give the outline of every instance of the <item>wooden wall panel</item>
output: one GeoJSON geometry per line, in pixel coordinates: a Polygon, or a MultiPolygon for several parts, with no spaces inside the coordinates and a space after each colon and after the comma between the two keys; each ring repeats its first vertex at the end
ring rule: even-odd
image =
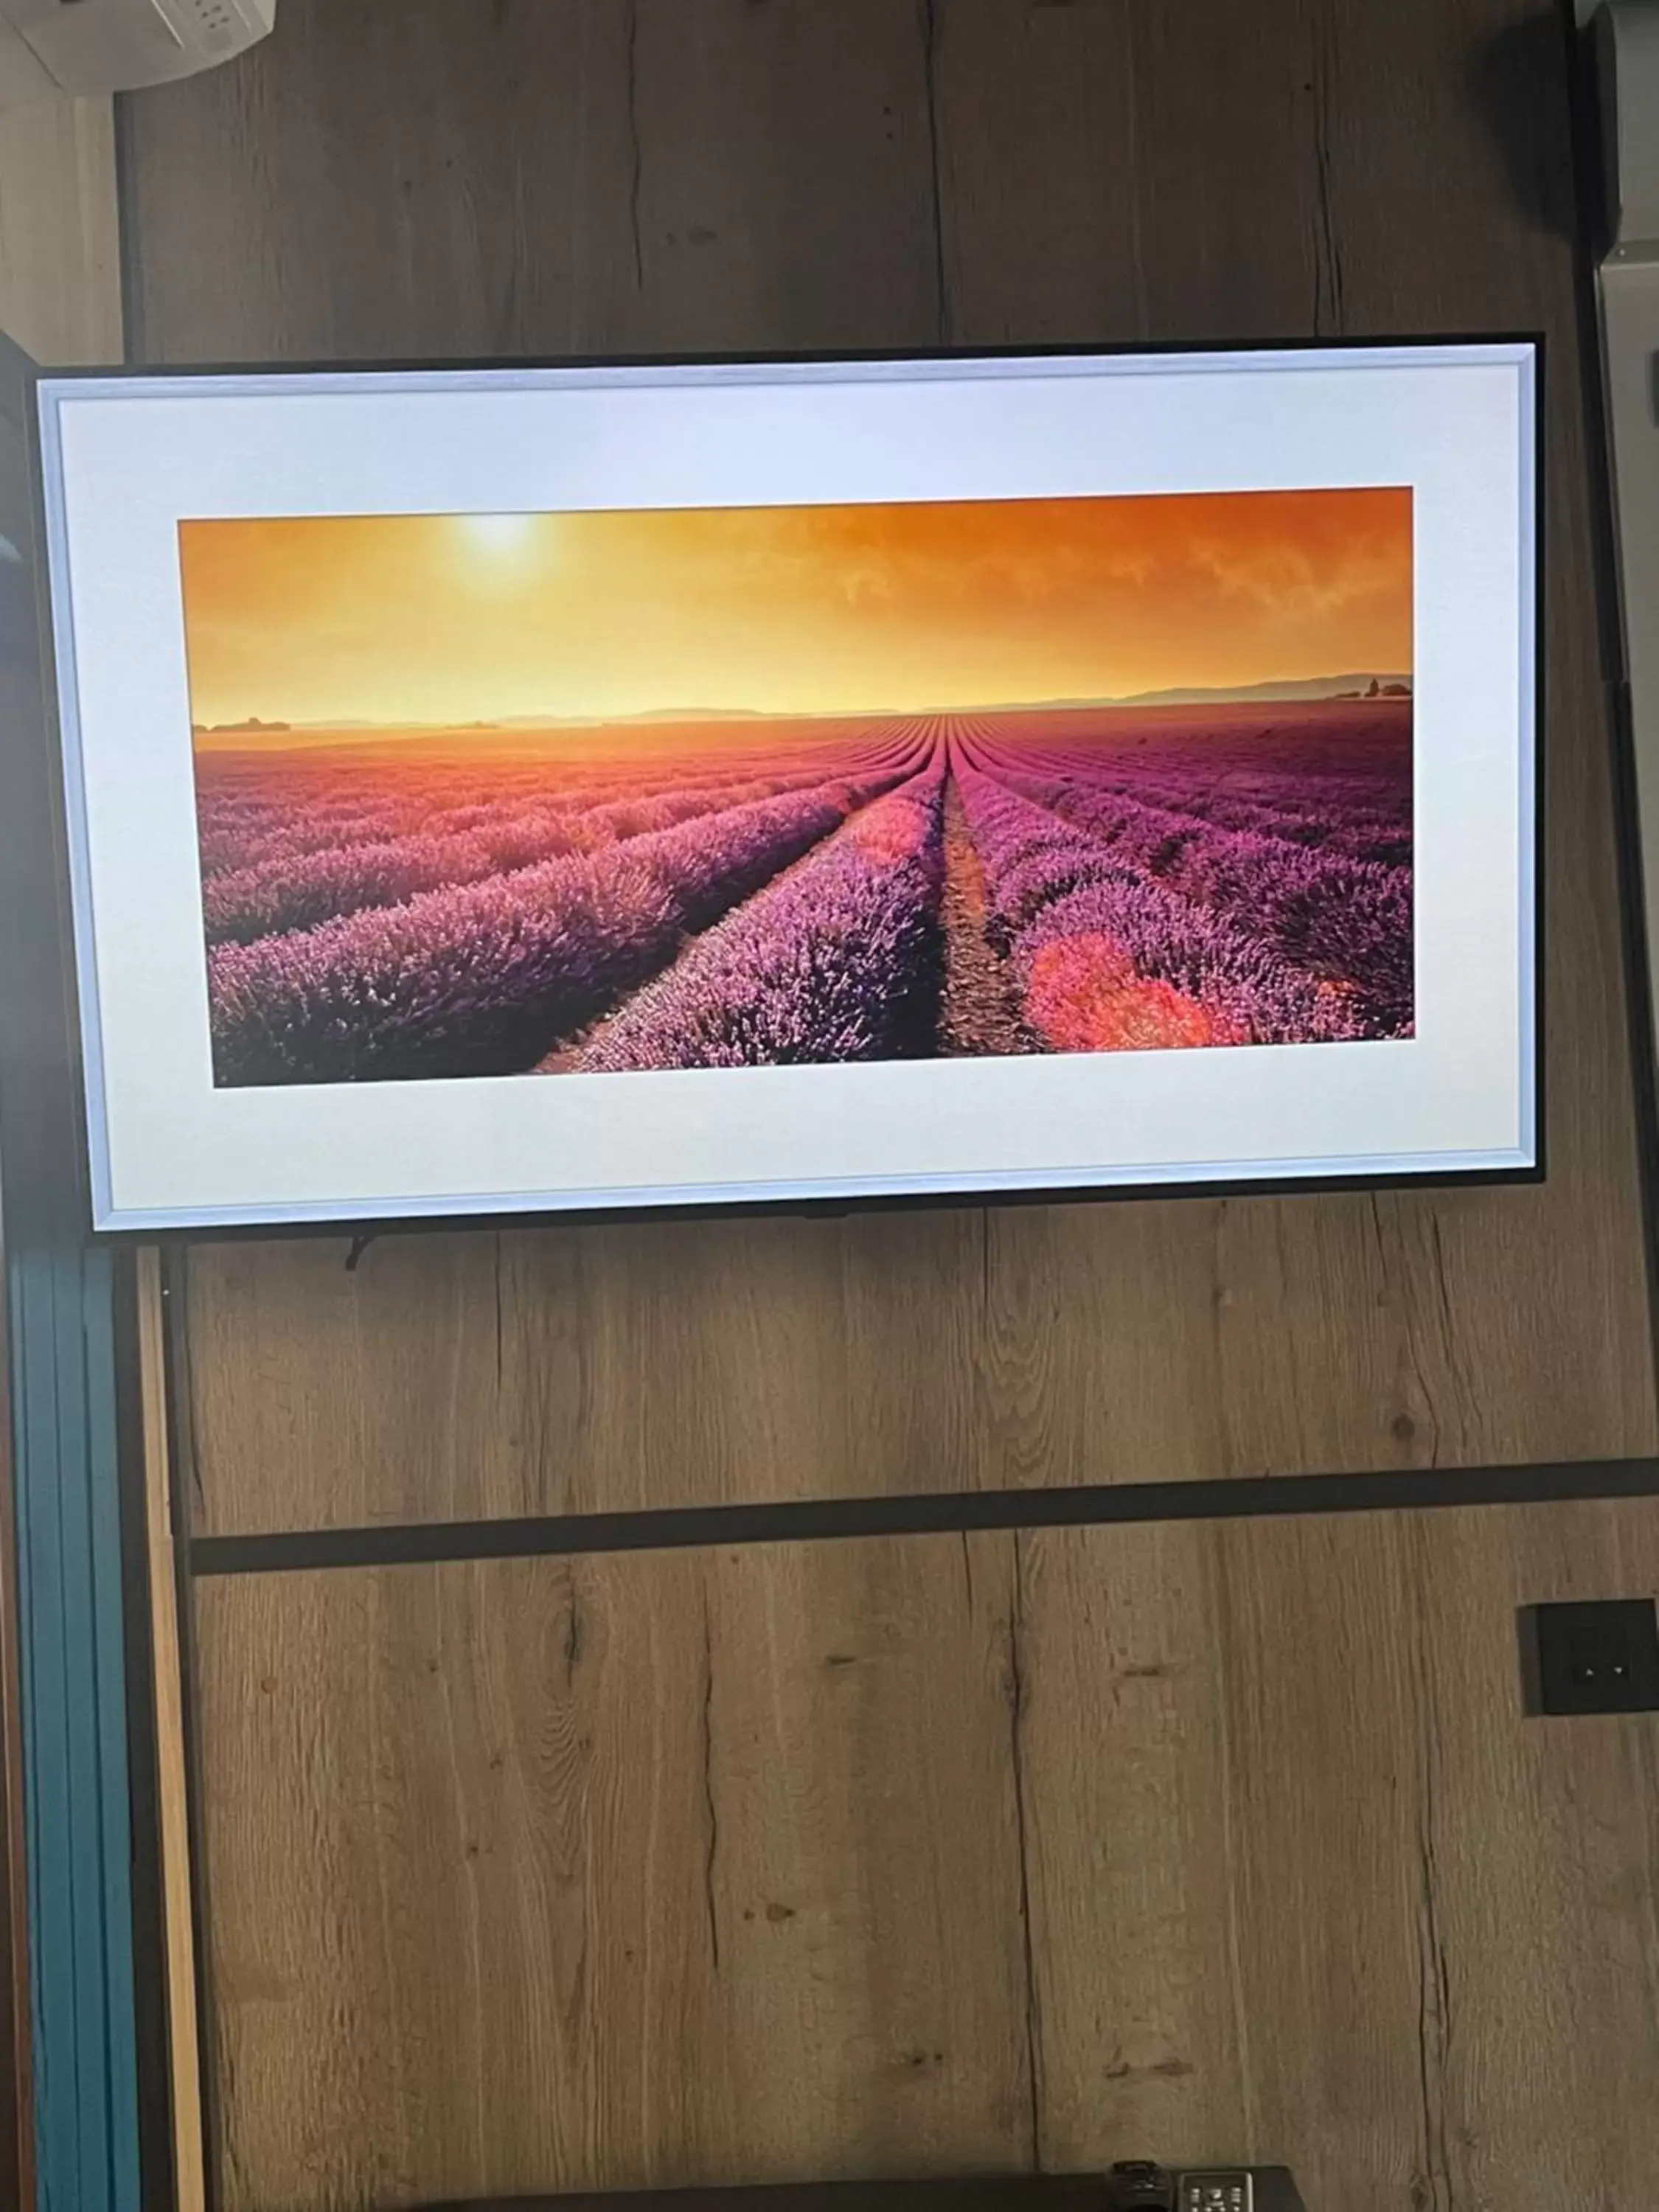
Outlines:
{"type": "Polygon", "coordinates": [[[984,1304],[982,1217],[954,1212],[850,1222],[759,1222],[377,1239],[348,1273],[343,1242],[198,1247],[179,1262],[198,1529],[204,1531],[635,1508],[725,1499],[965,1488],[988,1479],[986,1413],[975,1358],[984,1304]]]}
{"type": "MultiPolygon", "coordinates": [[[[1544,1191],[1121,1206],[378,1239],[348,1273],[343,1241],[198,1247],[180,1265],[176,1322],[197,1526],[213,1531],[775,1497],[1649,1451],[1656,1445],[1571,295],[1561,27],[1545,0],[1267,0],[1249,9],[984,0],[286,0],[276,38],[232,69],[125,105],[134,350],[153,361],[1219,336],[1544,325],[1552,335],[1551,1181],[1544,1191]]],[[[1291,2158],[1314,2203],[1372,2212],[1639,2201],[1659,2159],[1654,1723],[1526,1723],[1516,1710],[1513,1607],[1523,1598],[1650,1589],[1659,1575],[1653,1508],[1638,1504],[463,1565],[206,1582],[197,1590],[209,1989],[224,2212],[405,2203],[447,2191],[1095,2163],[1145,2149],[1291,2158]]]]}
{"type": "Polygon", "coordinates": [[[1293,2160],[1310,2204],[1351,2211],[1626,2201],[1659,2161],[1659,1980],[1652,1791],[1659,1719],[1530,1720],[1521,1715],[1516,1608],[1525,1602],[1650,1590],[1659,1581],[1659,1512],[1648,1502],[1139,1531],[1128,1550],[1104,1532],[1024,1538],[1024,1764],[1034,1954],[1040,1963],[1044,2163],[1085,2166],[1130,2139],[1186,2142],[1219,2157],[1236,2142],[1293,2160]]]}
{"type": "Polygon", "coordinates": [[[125,101],[135,355],[151,361],[391,358],[928,343],[936,337],[938,301],[925,52],[918,9],[902,0],[839,0],[835,9],[780,0],[510,0],[483,9],[463,0],[303,0],[286,10],[281,35],[229,69],[125,101]]]}
{"type": "Polygon", "coordinates": [[[764,1222],[380,1241],[348,1278],[339,1241],[196,1250],[186,1297],[198,1526],[214,1530],[817,1495],[1613,1455],[1658,1444],[1648,1332],[1575,316],[1563,25],[1534,0],[1170,9],[913,0],[533,0],[485,9],[445,0],[287,0],[281,34],[229,70],[131,100],[125,109],[135,349],[151,361],[1236,336],[1542,326],[1551,337],[1549,609],[1550,1182],[1541,1190],[1030,1208],[801,1224],[764,1222]]]}
{"type": "Polygon", "coordinates": [[[123,347],[112,105],[106,100],[31,101],[0,110],[0,328],[39,363],[59,367],[120,362],[123,347]]]}
{"type": "Polygon", "coordinates": [[[1058,1480],[1446,1464],[1650,1451],[1654,1435],[1617,908],[1607,719],[1600,680],[1583,400],[1576,346],[1565,27],[1550,7],[1329,0],[1301,8],[1189,8],[1036,7],[969,0],[944,16],[938,94],[952,337],[1163,339],[1543,330],[1548,336],[1547,696],[1549,1182],[1543,1189],[1089,1210],[994,1213],[991,1274],[1000,1338],[1026,1351],[1030,1419],[1005,1431],[1006,1463],[1058,1480]]]}
{"type": "Polygon", "coordinates": [[[770,2174],[783,2178],[1024,2165],[1032,2126],[1009,1684],[1008,1545],[869,1546],[228,1580],[200,1586],[198,1618],[210,1981],[224,2122],[220,2184],[225,2212],[394,2203],[462,2194],[770,2174]]]}
{"type": "Polygon", "coordinates": [[[201,1707],[212,1988],[225,2116],[224,2212],[409,2203],[454,2191],[1094,2165],[1146,2151],[1290,2160],[1314,2206],[1357,2212],[1636,2203],[1659,2162],[1659,1872],[1653,1814],[1659,1719],[1542,1722],[1521,1717],[1516,1605],[1659,1583],[1659,1518],[1640,1504],[1083,1532],[225,1579],[200,1588],[201,1707]]]}
{"type": "MultiPolygon", "coordinates": [[[[136,354],[151,360],[934,343],[939,295],[925,42],[915,9],[878,0],[837,7],[567,1],[490,10],[417,0],[397,9],[339,3],[286,10],[282,35],[242,65],[125,103],[136,354]]],[[[978,1485],[985,1422],[974,1359],[985,1302],[983,1220],[971,1210],[879,1222],[754,1223],[539,1235],[381,1240],[347,1278],[343,1243],[201,1248],[190,1255],[185,1310],[198,1526],[212,1529],[978,1485]]]]}

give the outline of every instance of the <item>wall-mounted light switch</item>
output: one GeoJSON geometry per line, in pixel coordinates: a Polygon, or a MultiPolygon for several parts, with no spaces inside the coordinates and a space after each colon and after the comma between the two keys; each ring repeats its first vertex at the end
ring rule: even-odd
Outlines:
{"type": "Polygon", "coordinates": [[[1522,1616],[1523,1657],[1529,1711],[1547,1715],[1599,1714],[1659,1711],[1659,1609],[1651,1599],[1547,1604],[1528,1608],[1522,1616]]]}

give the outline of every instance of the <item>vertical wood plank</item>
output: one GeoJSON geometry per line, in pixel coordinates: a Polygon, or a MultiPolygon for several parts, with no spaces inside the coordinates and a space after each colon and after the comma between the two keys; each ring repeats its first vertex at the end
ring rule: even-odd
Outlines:
{"type": "Polygon", "coordinates": [[[46,100],[8,106],[0,116],[0,328],[39,362],[59,367],[120,362],[123,350],[112,104],[106,99],[73,101],[46,100]]]}
{"type": "Polygon", "coordinates": [[[202,1584],[198,1611],[209,1931],[225,2128],[220,2182],[224,2209],[409,2203],[517,2191],[1022,2166],[1030,2146],[1016,1806],[1010,1778],[1005,1540],[931,1542],[234,1579],[202,1584]]]}
{"type": "Polygon", "coordinates": [[[205,2203],[204,2145],[197,2000],[196,1942],[177,1579],[163,1286],[160,1253],[147,1246],[136,1255],[137,1324],[156,1787],[162,1901],[173,2186],[177,2212],[201,2212],[205,2203]]]}
{"type": "Polygon", "coordinates": [[[1291,2160],[1308,2201],[1364,2212],[1492,2203],[1548,2212],[1564,2202],[1637,2202],[1659,2155],[1659,1948],[1652,1795],[1659,1718],[1532,1721],[1522,1714],[1517,1607],[1583,1595],[1644,1594],[1659,1584],[1659,1516],[1648,1502],[1042,1535],[1023,1540],[1024,1748],[1046,2164],[1085,2168],[1150,2141],[1188,2145],[1190,2155],[1291,2160]]]}
{"type": "Polygon", "coordinates": [[[281,35],[214,74],[126,100],[135,355],[149,361],[385,358],[928,343],[938,335],[937,279],[922,45],[915,9],[890,0],[515,0],[482,12],[441,0],[404,0],[391,13],[371,0],[287,1],[281,35]],[[320,207],[329,210],[326,252],[315,226],[320,207]]]}

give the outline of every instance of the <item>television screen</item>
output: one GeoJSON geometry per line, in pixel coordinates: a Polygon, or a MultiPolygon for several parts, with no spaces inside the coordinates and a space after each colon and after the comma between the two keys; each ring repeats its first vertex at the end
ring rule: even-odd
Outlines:
{"type": "Polygon", "coordinates": [[[94,1225],[127,1230],[1535,1173],[1535,374],[1531,342],[742,363],[48,376],[37,392],[94,1225]]]}

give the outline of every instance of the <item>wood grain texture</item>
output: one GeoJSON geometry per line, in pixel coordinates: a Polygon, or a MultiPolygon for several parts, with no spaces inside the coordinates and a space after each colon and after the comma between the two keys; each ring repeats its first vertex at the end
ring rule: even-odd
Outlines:
{"type": "MultiPolygon", "coordinates": [[[[1539,0],[1280,0],[1156,9],[1098,0],[286,0],[277,37],[230,70],[126,104],[136,347],[153,361],[1207,336],[1544,325],[1553,338],[1551,592],[1552,1183],[1544,1190],[380,1239],[349,1274],[340,1241],[196,1249],[177,1289],[197,1525],[238,1529],[719,1499],[1644,1451],[1655,1440],[1575,362],[1559,25],[1539,0]]],[[[204,1583],[197,1621],[218,2174],[225,2212],[405,2204],[428,2196],[635,2183],[1088,2165],[1149,2150],[1291,2159],[1314,2204],[1383,2212],[1639,2203],[1659,2160],[1654,1723],[1525,1723],[1517,1711],[1513,1609],[1522,1599],[1651,1589],[1659,1577],[1654,1509],[1620,1505],[418,1568],[204,1583]]]]}
{"type": "Polygon", "coordinates": [[[1310,2203],[1382,2209],[1624,2201],[1659,2154],[1644,2118],[1633,2141],[1619,2113],[1651,2111],[1658,2054],[1651,1780],[1659,1725],[1652,1717],[1571,1725],[1521,1717],[1516,1608],[1524,1601],[1651,1589],[1659,1580],[1659,1516],[1646,1503],[1137,1532],[1139,1553],[1103,1574],[1097,1537],[1025,1539],[1028,1814],[1036,1954],[1043,1963],[1042,2065],[1047,2164],[1080,2164],[1131,2136],[1292,2158],[1310,2203]],[[1078,1716],[1087,1706],[1100,1718],[1093,1758],[1084,1756],[1078,1716]]]}
{"type": "Polygon", "coordinates": [[[975,1355],[986,1301],[981,1216],[945,1212],[836,1222],[765,1221],[377,1240],[349,1273],[343,1242],[198,1247],[180,1261],[198,1531],[635,1508],[673,1503],[962,1488],[991,1478],[975,1355]]]}
{"type": "Polygon", "coordinates": [[[1547,620],[1551,1179],[1543,1189],[1010,1209],[823,1223],[758,1222],[382,1240],[348,1279],[340,1243],[200,1249],[189,1258],[188,1329],[198,1524],[207,1531],[738,1499],[1623,1455],[1659,1444],[1652,1383],[1576,332],[1563,27],[1534,0],[1418,0],[1383,11],[1351,0],[1168,10],[1026,0],[858,0],[828,12],[808,0],[511,0],[488,10],[439,0],[288,0],[281,34],[230,68],[125,105],[136,349],[160,361],[1281,335],[1542,327],[1551,339],[1547,620]]]}
{"type": "Polygon", "coordinates": [[[404,0],[392,12],[369,0],[307,0],[286,11],[281,35],[226,70],[127,100],[136,354],[151,361],[380,358],[879,345],[932,341],[938,312],[924,53],[914,8],[889,0],[842,0],[834,10],[781,0],[509,0],[482,10],[446,0],[404,0]]]}
{"type": "Polygon", "coordinates": [[[511,2190],[1093,2166],[1146,2152],[1290,2161],[1311,2204],[1368,2212],[1636,2203],[1659,2162],[1659,1719],[1532,1722],[1521,1716],[1515,1608],[1521,1602],[1659,1585],[1659,1516],[1645,1504],[1085,1532],[222,1580],[199,1588],[208,1874],[226,2209],[393,2204],[511,2190]]]}
{"type": "Polygon", "coordinates": [[[969,1552],[898,1545],[224,1581],[198,1589],[210,1950],[225,2135],[219,2172],[224,2209],[381,2204],[487,2191],[1025,2165],[1032,2127],[1007,1678],[1006,1542],[969,1552]]]}
{"type": "Polygon", "coordinates": [[[149,1661],[167,2057],[168,2112],[173,2212],[203,2212],[206,2192],[188,1776],[189,1757],[184,1717],[185,1692],[178,1600],[164,1291],[160,1253],[154,1247],[141,1249],[136,1258],[137,1340],[142,1440],[149,1661]]]}
{"type": "Polygon", "coordinates": [[[119,362],[123,356],[118,234],[112,103],[106,100],[32,101],[0,111],[0,327],[40,363],[58,367],[119,362]]]}
{"type": "Polygon", "coordinates": [[[1549,1183],[1539,1189],[999,1212],[992,1216],[993,1346],[1018,1395],[1000,1425],[1006,1463],[1054,1480],[1132,1468],[1150,1477],[1538,1459],[1651,1450],[1654,1425],[1614,864],[1608,726],[1600,679],[1572,256],[1565,28],[1553,9],[1494,0],[1203,10],[1042,6],[970,0],[942,14],[937,67],[951,334],[959,343],[1087,335],[1117,339],[1543,330],[1548,339],[1547,744],[1549,1183]]]}

